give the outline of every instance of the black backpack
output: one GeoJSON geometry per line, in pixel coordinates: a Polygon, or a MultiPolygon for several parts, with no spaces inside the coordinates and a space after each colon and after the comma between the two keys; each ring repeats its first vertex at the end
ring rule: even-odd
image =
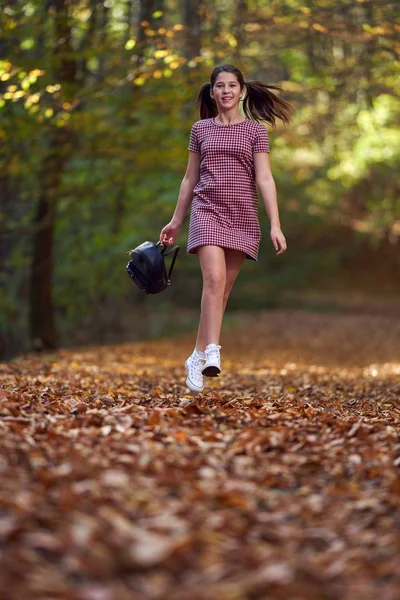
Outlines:
{"type": "Polygon", "coordinates": [[[134,249],[129,252],[130,260],[126,267],[127,272],[136,285],[144,292],[148,294],[156,294],[164,290],[171,282],[171,275],[179,249],[179,245],[169,248],[160,242],[156,244],[146,241],[134,249]],[[173,252],[174,253],[168,273],[167,272],[165,262],[165,257],[173,252]]]}

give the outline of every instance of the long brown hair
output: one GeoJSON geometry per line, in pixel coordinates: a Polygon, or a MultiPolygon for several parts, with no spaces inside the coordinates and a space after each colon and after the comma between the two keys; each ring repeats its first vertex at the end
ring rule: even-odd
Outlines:
{"type": "Polygon", "coordinates": [[[200,118],[203,119],[215,117],[218,113],[215,101],[211,97],[210,93],[218,76],[222,72],[232,73],[237,79],[241,89],[246,88],[247,92],[243,102],[243,110],[246,117],[258,122],[266,122],[275,127],[277,118],[288,124],[291,120],[290,114],[293,109],[292,105],[281,98],[271,90],[279,92],[284,91],[281,87],[274,85],[267,85],[258,81],[245,81],[240,70],[233,66],[228,64],[224,64],[214,68],[209,83],[203,84],[198,95],[197,102],[200,112],[200,118]]]}

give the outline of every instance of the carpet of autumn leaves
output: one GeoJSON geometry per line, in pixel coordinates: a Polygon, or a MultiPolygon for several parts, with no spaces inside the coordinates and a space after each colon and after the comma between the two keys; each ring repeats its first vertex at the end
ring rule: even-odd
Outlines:
{"type": "Polygon", "coordinates": [[[74,600],[133,600],[137,599],[210,600],[270,599],[285,600],[396,600],[400,598],[400,329],[398,314],[317,314],[275,311],[242,318],[222,336],[223,373],[219,379],[209,381],[205,393],[192,397],[185,386],[184,361],[192,349],[194,335],[154,342],[58,351],[50,355],[25,356],[1,365],[0,472],[0,599],[5,600],[59,599],[74,600]]]}

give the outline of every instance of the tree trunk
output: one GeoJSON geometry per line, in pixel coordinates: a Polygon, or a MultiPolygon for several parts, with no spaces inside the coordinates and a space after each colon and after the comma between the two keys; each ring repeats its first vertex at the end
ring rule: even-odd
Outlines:
{"type": "Polygon", "coordinates": [[[154,11],[154,0],[141,0],[140,5],[139,17],[138,21],[137,30],[137,37],[135,49],[136,60],[136,64],[138,67],[142,65],[144,59],[144,55],[146,47],[148,42],[148,38],[145,33],[145,23],[152,23],[152,14],[154,11]]]}
{"type": "Polygon", "coordinates": [[[90,11],[90,15],[86,32],[81,41],[79,51],[80,58],[77,62],[77,79],[84,81],[90,74],[90,70],[88,66],[89,58],[88,51],[93,50],[96,46],[97,11],[98,6],[97,4],[97,0],[89,0],[88,4],[88,8],[90,11]]]}
{"type": "Polygon", "coordinates": [[[53,243],[55,219],[55,213],[56,193],[59,186],[60,172],[62,168],[62,161],[57,152],[57,140],[53,133],[53,138],[50,142],[50,150],[43,165],[42,174],[42,187],[36,213],[35,222],[39,227],[39,231],[35,234],[33,244],[33,258],[31,276],[30,305],[30,317],[31,339],[33,346],[37,351],[46,348],[56,348],[57,340],[52,293],[53,259],[53,243]]]}
{"type": "MultiPolygon", "coordinates": [[[[54,124],[50,124],[48,131],[48,152],[43,162],[40,179],[41,187],[35,220],[38,226],[33,241],[33,253],[31,271],[30,306],[30,330],[31,340],[35,349],[39,350],[57,347],[57,339],[52,291],[53,269],[53,247],[56,207],[62,172],[67,159],[70,133],[66,126],[58,127],[54,124]]],[[[52,69],[55,80],[61,83],[63,91],[63,99],[61,103],[72,93],[72,87],[76,79],[76,66],[71,45],[71,26],[68,10],[68,0],[55,0],[53,4],[54,12],[54,53],[52,59],[52,69]]]]}
{"type": "Polygon", "coordinates": [[[246,22],[248,17],[248,4],[247,0],[238,0],[234,17],[233,16],[232,32],[236,40],[237,44],[232,53],[233,60],[233,64],[239,63],[241,56],[241,52],[245,45],[245,36],[243,26],[246,22]]]}
{"type": "Polygon", "coordinates": [[[199,56],[201,48],[201,20],[199,12],[199,0],[185,0],[183,8],[183,21],[185,28],[185,42],[184,51],[187,61],[197,56],[199,56]]]}

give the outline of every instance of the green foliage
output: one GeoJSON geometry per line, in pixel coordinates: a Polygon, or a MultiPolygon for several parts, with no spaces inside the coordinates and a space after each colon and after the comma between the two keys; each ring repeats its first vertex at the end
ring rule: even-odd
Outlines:
{"type": "MultiPolygon", "coordinates": [[[[246,79],[260,79],[281,83],[296,110],[292,127],[270,131],[272,161],[287,238],[297,239],[297,252],[276,266],[268,238],[266,216],[262,214],[264,237],[260,262],[267,267],[268,282],[251,293],[257,306],[276,296],[279,290],[314,284],[327,272],[332,273],[341,265],[341,246],[325,246],[323,238],[309,249],[296,228],[311,232],[316,221],[325,232],[324,223],[338,223],[396,240],[400,233],[399,186],[396,175],[399,169],[398,43],[390,2],[338,3],[332,0],[305,5],[300,1],[240,3],[240,10],[222,0],[201,3],[201,11],[191,23],[197,33],[185,26],[182,2],[157,2],[157,9],[143,18],[140,4],[119,0],[109,3],[59,3],[60,12],[38,0],[6,2],[2,17],[4,34],[0,57],[0,178],[5,190],[0,222],[4,260],[1,337],[10,348],[25,348],[32,242],[38,227],[33,221],[39,196],[44,189],[44,165],[51,152],[62,158],[61,180],[53,195],[56,208],[53,293],[62,339],[74,340],[67,333],[84,325],[91,336],[93,321],[97,332],[129,308],[132,299],[150,306],[152,301],[133,294],[124,273],[127,250],[145,239],[155,239],[172,214],[187,159],[187,144],[191,125],[197,117],[195,102],[200,84],[207,80],[211,66],[220,62],[234,62],[244,69],[246,79]],[[55,131],[66,131],[65,142],[52,149],[50,142],[55,131]],[[56,26],[66,34],[55,40],[56,26]]],[[[198,275],[195,259],[185,256],[186,227],[180,233],[182,285],[172,301],[183,304],[198,302],[195,293],[184,293],[184,282],[190,280],[197,291],[198,275]]],[[[249,264],[237,291],[236,304],[248,307],[250,279],[259,276],[249,264]]],[[[171,302],[172,294],[160,304],[171,302]]]]}

